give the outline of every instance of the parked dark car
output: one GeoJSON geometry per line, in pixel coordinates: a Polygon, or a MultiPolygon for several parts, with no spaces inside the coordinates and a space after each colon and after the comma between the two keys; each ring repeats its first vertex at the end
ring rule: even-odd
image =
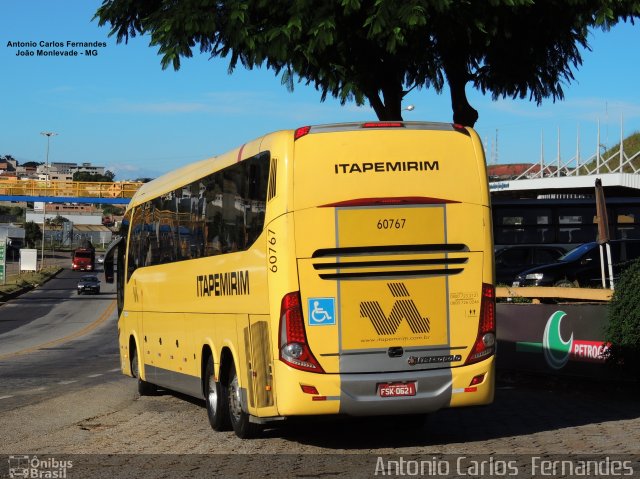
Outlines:
{"type": "Polygon", "coordinates": [[[495,252],[495,262],[496,284],[506,284],[511,285],[518,273],[535,266],[548,264],[557,261],[562,255],[566,254],[567,249],[558,246],[544,245],[514,245],[501,248],[495,252]]]}
{"type": "MultiPolygon", "coordinates": [[[[600,252],[599,246],[595,241],[578,246],[560,258],[557,262],[529,269],[518,274],[512,286],[567,286],[602,287],[602,282],[600,252]]],[[[629,263],[640,256],[640,240],[614,240],[610,242],[613,268],[614,282],[629,263]]],[[[604,263],[607,269],[608,260],[605,253],[604,263]]]]}
{"type": "Polygon", "coordinates": [[[93,275],[83,275],[81,279],[77,285],[77,293],[80,294],[87,293],[100,294],[100,282],[97,276],[93,275]]]}

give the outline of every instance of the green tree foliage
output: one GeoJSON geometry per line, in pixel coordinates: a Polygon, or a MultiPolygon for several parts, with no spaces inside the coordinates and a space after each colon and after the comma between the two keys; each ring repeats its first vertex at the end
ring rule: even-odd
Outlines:
{"type": "Polygon", "coordinates": [[[29,162],[25,162],[25,163],[20,166],[22,166],[26,168],[31,167],[36,168],[41,165],[45,163],[44,162],[40,162],[30,161],[29,162]]]}
{"type": "Polygon", "coordinates": [[[544,98],[563,99],[563,85],[574,79],[574,71],[582,61],[579,47],[586,47],[589,28],[596,27],[606,29],[621,20],[631,19],[640,14],[640,0],[502,0],[480,1],[444,0],[326,0],[321,2],[306,0],[104,0],[96,15],[100,25],[108,24],[119,42],[139,34],[149,34],[151,46],[158,47],[163,68],[179,69],[181,57],[190,58],[196,45],[204,53],[229,59],[229,72],[239,64],[249,69],[266,65],[292,90],[295,79],[316,86],[323,101],[329,94],[343,102],[354,101],[361,106],[367,99],[380,120],[401,120],[402,98],[413,88],[432,88],[442,93],[448,85],[451,98],[454,122],[474,126],[479,114],[467,101],[465,89],[468,84],[494,97],[530,98],[539,104],[544,98]]]}
{"type": "Polygon", "coordinates": [[[15,216],[17,220],[21,218],[24,218],[25,214],[25,209],[21,207],[17,206],[11,206],[8,214],[12,216],[15,216]]]}
{"type": "Polygon", "coordinates": [[[47,217],[46,224],[54,226],[62,226],[64,222],[69,222],[70,220],[64,217],[59,214],[58,214],[53,218],[48,218],[47,217]]]}
{"type": "Polygon", "coordinates": [[[32,221],[24,223],[25,235],[25,241],[29,248],[35,248],[36,242],[42,239],[42,232],[39,225],[32,221]]]}
{"type": "Polygon", "coordinates": [[[608,324],[605,339],[612,344],[609,353],[609,361],[622,367],[640,379],[640,259],[634,261],[629,268],[625,270],[617,284],[608,311],[608,324]]]}
{"type": "Polygon", "coordinates": [[[87,171],[78,171],[73,174],[72,179],[73,181],[86,182],[113,182],[116,174],[108,170],[104,174],[85,172],[87,171]]]}
{"type": "Polygon", "coordinates": [[[103,206],[102,210],[102,214],[105,216],[120,216],[124,215],[125,209],[125,208],[115,205],[110,205],[108,204],[103,206]]]}
{"type": "Polygon", "coordinates": [[[16,206],[12,206],[0,205],[0,216],[9,217],[10,218],[3,221],[7,221],[16,222],[22,220],[24,217],[25,212],[23,208],[16,206]]]}

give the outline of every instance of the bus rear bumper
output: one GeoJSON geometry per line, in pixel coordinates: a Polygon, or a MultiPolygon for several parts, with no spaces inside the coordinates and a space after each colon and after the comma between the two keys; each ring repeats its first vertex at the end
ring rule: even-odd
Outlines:
{"type": "Polygon", "coordinates": [[[342,376],[340,404],[340,413],[355,416],[387,415],[429,413],[449,406],[451,398],[452,382],[451,371],[446,369],[438,370],[418,371],[391,373],[379,375],[373,380],[371,374],[346,374],[342,376]],[[380,386],[387,383],[413,383],[415,387],[415,395],[408,396],[380,397],[380,386]]]}
{"type": "Polygon", "coordinates": [[[494,388],[494,357],[477,364],[449,369],[441,369],[393,373],[378,376],[374,381],[369,374],[353,374],[343,375],[341,383],[340,413],[356,416],[410,414],[431,413],[443,408],[462,406],[482,405],[492,403],[494,388]],[[415,396],[382,397],[380,393],[380,385],[387,383],[415,383],[415,396]],[[472,385],[474,377],[479,383],[472,385]]]}
{"type": "Polygon", "coordinates": [[[296,371],[284,366],[288,371],[278,383],[280,387],[278,394],[278,411],[282,416],[305,415],[340,414],[355,416],[365,416],[431,413],[443,408],[464,406],[485,405],[493,402],[494,390],[494,356],[479,363],[460,367],[379,374],[354,373],[344,374],[314,374],[296,371]],[[380,385],[388,383],[415,383],[415,395],[407,396],[382,397],[380,393],[380,385]],[[316,385],[320,397],[304,393],[300,388],[304,385],[316,385]],[[474,378],[480,378],[477,384],[472,384],[474,378]]]}

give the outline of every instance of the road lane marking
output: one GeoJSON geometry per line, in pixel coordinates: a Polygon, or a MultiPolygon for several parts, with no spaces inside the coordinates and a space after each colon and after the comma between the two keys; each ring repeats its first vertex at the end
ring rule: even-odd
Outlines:
{"type": "Polygon", "coordinates": [[[114,311],[116,306],[116,302],[114,299],[107,307],[101,316],[97,320],[81,329],[62,338],[50,341],[46,343],[31,347],[26,349],[0,356],[0,360],[2,360],[26,354],[37,351],[41,349],[64,343],[80,337],[87,334],[95,329],[109,318],[114,311]]]}
{"type": "Polygon", "coordinates": [[[78,382],[77,380],[65,380],[67,381],[61,381],[57,383],[60,385],[66,385],[78,382]]]}
{"type": "Polygon", "coordinates": [[[121,368],[116,368],[112,369],[108,371],[109,373],[114,372],[120,372],[121,370],[121,368]]]}
{"type": "Polygon", "coordinates": [[[99,374],[94,374],[86,376],[89,378],[95,378],[103,375],[101,374],[103,373],[97,373],[99,374]]]}
{"type": "Polygon", "coordinates": [[[14,397],[15,396],[10,395],[6,395],[4,396],[0,396],[0,400],[7,399],[14,397]]]}

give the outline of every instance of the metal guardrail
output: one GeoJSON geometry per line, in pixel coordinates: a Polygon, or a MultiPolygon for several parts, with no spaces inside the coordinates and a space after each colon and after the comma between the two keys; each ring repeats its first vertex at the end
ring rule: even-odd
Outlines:
{"type": "Polygon", "coordinates": [[[610,301],[613,293],[610,289],[584,288],[550,287],[504,287],[496,287],[496,298],[528,298],[532,299],[553,298],[559,298],[571,300],[592,301],[610,301]]]}
{"type": "Polygon", "coordinates": [[[49,180],[50,181],[30,180],[19,180],[15,181],[7,180],[0,180],[0,195],[15,196],[71,197],[96,198],[132,198],[135,193],[143,183],[137,182],[76,182],[49,180]]]}

